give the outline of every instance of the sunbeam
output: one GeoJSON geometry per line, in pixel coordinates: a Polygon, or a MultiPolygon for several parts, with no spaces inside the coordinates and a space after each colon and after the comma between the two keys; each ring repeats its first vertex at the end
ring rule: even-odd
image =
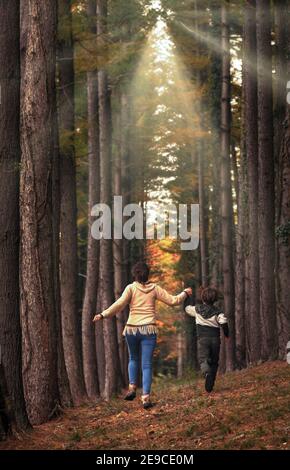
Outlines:
{"type": "MultiPolygon", "coordinates": [[[[221,43],[217,42],[215,38],[210,35],[210,33],[204,33],[198,28],[194,28],[190,27],[180,20],[176,19],[175,22],[182,27],[183,30],[194,37],[196,41],[201,43],[207,47],[209,51],[221,55],[227,51],[223,49],[221,43]]],[[[242,64],[246,65],[250,71],[254,74],[257,66],[256,60],[252,59],[252,54],[249,52],[248,54],[244,55],[243,60],[235,58],[235,53],[231,49],[231,58],[232,64],[240,76],[238,81],[241,85],[241,76],[242,64]]],[[[275,74],[275,70],[272,65],[272,64],[264,60],[260,60],[260,69],[262,74],[267,77],[270,84],[275,74]]],[[[278,77],[275,76],[275,83],[285,89],[286,83],[278,77]]],[[[276,43],[271,43],[273,47],[276,43]]]]}
{"type": "MultiPolygon", "coordinates": [[[[165,21],[159,18],[155,26],[149,34],[132,82],[132,101],[136,127],[135,132],[138,146],[142,141],[142,147],[145,152],[144,160],[150,168],[155,167],[166,173],[171,167],[173,172],[177,164],[181,149],[187,149],[187,154],[194,154],[195,138],[201,137],[199,108],[198,103],[201,91],[200,87],[196,86],[187,69],[178,55],[177,49],[171,36],[165,21]],[[156,127],[153,126],[152,131],[148,137],[148,126],[152,125],[152,122],[156,122],[156,127]]],[[[163,177],[157,176],[158,198],[168,198],[169,194],[164,184],[174,177],[163,177]]],[[[153,192],[149,195],[155,198],[157,193],[153,192]]],[[[152,180],[148,186],[152,186],[152,180]]]]}

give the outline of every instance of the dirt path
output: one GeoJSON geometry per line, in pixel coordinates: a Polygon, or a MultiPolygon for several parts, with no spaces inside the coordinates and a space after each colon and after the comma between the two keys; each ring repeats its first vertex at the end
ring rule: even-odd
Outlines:
{"type": "Polygon", "coordinates": [[[155,407],[147,412],[143,410],[138,399],[129,404],[120,398],[112,400],[109,404],[102,402],[89,406],[85,406],[67,410],[61,417],[43,425],[35,427],[33,431],[19,439],[12,439],[0,444],[0,450],[11,449],[171,449],[290,449],[290,368],[285,362],[272,362],[250,369],[218,377],[215,392],[208,396],[203,390],[203,381],[197,380],[181,384],[169,383],[157,386],[153,399],[156,403],[155,407]]]}

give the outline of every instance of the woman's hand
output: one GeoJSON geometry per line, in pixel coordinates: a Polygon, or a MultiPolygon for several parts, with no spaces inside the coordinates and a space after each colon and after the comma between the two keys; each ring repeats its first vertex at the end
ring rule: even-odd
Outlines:
{"type": "Polygon", "coordinates": [[[192,294],[192,288],[189,287],[189,288],[184,289],[184,293],[185,291],[190,297],[192,294]]]}
{"type": "Polygon", "coordinates": [[[103,316],[100,314],[96,314],[93,319],[93,322],[95,322],[103,319],[103,316]]]}

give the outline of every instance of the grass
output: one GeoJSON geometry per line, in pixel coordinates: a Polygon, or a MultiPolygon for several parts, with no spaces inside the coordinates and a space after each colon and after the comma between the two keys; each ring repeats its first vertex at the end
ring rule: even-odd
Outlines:
{"type": "Polygon", "coordinates": [[[122,401],[122,396],[113,399],[110,403],[101,402],[65,410],[64,414],[56,419],[40,426],[36,426],[33,431],[18,438],[11,438],[0,444],[0,450],[11,449],[129,449],[248,449],[290,449],[290,394],[289,367],[285,362],[276,361],[218,377],[215,391],[209,395],[203,390],[203,381],[195,376],[187,376],[185,380],[169,381],[158,379],[154,384],[153,400],[157,405],[149,411],[144,411],[138,398],[132,403],[122,401]]]}

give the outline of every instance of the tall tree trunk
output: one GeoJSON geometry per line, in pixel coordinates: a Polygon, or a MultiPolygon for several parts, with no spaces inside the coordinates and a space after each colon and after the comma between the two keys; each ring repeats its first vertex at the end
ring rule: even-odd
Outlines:
{"type": "MultiPolygon", "coordinates": [[[[131,186],[130,149],[130,115],[131,117],[130,108],[130,102],[127,91],[123,91],[121,95],[121,130],[122,128],[121,137],[121,168],[122,186],[123,204],[125,205],[130,203],[131,193],[131,186]]],[[[123,288],[129,283],[130,278],[129,241],[123,238],[122,249],[123,247],[122,260],[122,268],[123,288]]],[[[126,346],[123,356],[123,363],[122,368],[125,382],[128,383],[128,352],[126,346]]],[[[129,310],[128,306],[123,313],[123,321],[126,322],[128,318],[129,310]]]]}
{"type": "Polygon", "coordinates": [[[213,144],[213,151],[211,175],[213,182],[213,190],[210,194],[211,213],[210,216],[210,229],[211,233],[210,242],[210,254],[211,266],[210,270],[211,274],[211,283],[219,289],[221,282],[221,250],[219,241],[221,238],[221,214],[219,201],[220,199],[220,183],[219,168],[220,160],[214,149],[219,150],[219,146],[216,140],[217,135],[215,134],[213,144]]]}
{"type": "Polygon", "coordinates": [[[290,52],[289,29],[289,0],[285,1],[275,0],[276,24],[276,46],[278,54],[276,68],[277,77],[275,103],[275,147],[277,151],[276,166],[277,164],[277,178],[276,182],[277,194],[277,227],[276,231],[277,239],[277,260],[276,264],[277,282],[277,311],[279,354],[280,359],[285,358],[286,345],[290,338],[290,291],[289,287],[290,271],[290,170],[290,103],[289,94],[285,100],[285,92],[290,71],[290,63],[289,56],[290,52]]]}
{"type": "MultiPolygon", "coordinates": [[[[122,166],[121,164],[123,187],[123,192],[124,206],[132,202],[133,180],[133,170],[132,159],[134,144],[134,121],[132,109],[132,97],[129,92],[123,94],[121,99],[122,103],[122,146],[124,145],[124,148],[122,152],[122,166]]],[[[130,255],[132,242],[124,238],[123,243],[123,255],[124,277],[124,284],[127,285],[131,278],[132,261],[133,261],[130,255]]]]}
{"type": "MultiPolygon", "coordinates": [[[[88,229],[87,268],[85,293],[83,306],[82,323],[83,363],[86,388],[89,398],[96,398],[99,393],[99,382],[98,378],[104,374],[104,358],[103,327],[102,323],[98,322],[95,327],[95,332],[92,322],[93,317],[97,310],[97,299],[99,272],[99,242],[92,237],[91,233],[91,229],[93,221],[91,214],[92,207],[99,202],[100,192],[100,173],[99,150],[99,128],[98,105],[98,79],[96,70],[92,70],[87,73],[88,126],[88,143],[89,177],[88,229]]],[[[96,0],[88,0],[87,12],[90,32],[92,35],[92,41],[96,41],[96,0]]]]}
{"type": "MultiPolygon", "coordinates": [[[[213,183],[213,189],[209,194],[209,200],[211,208],[210,215],[210,229],[211,235],[209,239],[210,245],[209,249],[210,255],[210,263],[211,283],[219,288],[221,281],[221,249],[220,245],[221,235],[220,193],[220,140],[221,118],[221,106],[220,102],[221,90],[221,55],[214,51],[211,51],[211,68],[209,77],[210,85],[210,90],[211,122],[212,133],[211,170],[211,176],[213,183]]],[[[220,6],[213,13],[212,35],[219,46],[221,42],[220,21],[220,6]]]]}
{"type": "MultiPolygon", "coordinates": [[[[199,247],[200,253],[201,281],[203,286],[208,286],[208,264],[207,241],[206,207],[204,179],[204,158],[205,154],[204,149],[204,141],[199,137],[196,144],[198,164],[198,191],[199,201],[200,223],[199,225],[200,229],[200,238],[199,247]]],[[[197,100],[195,112],[199,119],[198,128],[200,135],[203,127],[202,112],[203,99],[201,86],[202,80],[201,71],[197,71],[196,76],[196,85],[199,95],[197,100]]],[[[196,0],[194,1],[194,9],[196,17],[195,22],[195,27],[197,32],[199,31],[198,14],[200,6],[196,0]]],[[[200,44],[197,44],[197,51],[200,55],[200,44]]]]}
{"type": "Polygon", "coordinates": [[[236,355],[237,365],[240,369],[246,366],[246,341],[245,318],[245,266],[246,238],[246,224],[247,200],[245,196],[247,193],[247,187],[246,183],[247,179],[244,149],[241,149],[241,158],[239,172],[239,185],[237,205],[238,205],[238,221],[236,233],[236,252],[235,275],[235,303],[236,307],[235,312],[235,321],[236,355]]]}
{"type": "MultiPolygon", "coordinates": [[[[281,144],[284,135],[283,128],[283,124],[286,113],[287,101],[285,98],[285,94],[287,86],[287,80],[289,80],[289,28],[290,24],[289,17],[289,12],[290,4],[289,0],[274,0],[275,28],[275,62],[274,89],[274,140],[275,162],[276,166],[279,166],[279,160],[281,144]]],[[[277,182],[278,186],[276,191],[279,192],[279,177],[277,182]]],[[[277,167],[277,174],[279,170],[277,167]]]]}
{"type": "Polygon", "coordinates": [[[252,364],[257,363],[260,358],[261,350],[261,329],[260,318],[259,267],[259,252],[258,248],[259,232],[257,223],[258,219],[258,126],[257,79],[256,9],[256,4],[255,0],[249,0],[246,5],[245,12],[244,41],[244,69],[243,73],[244,81],[245,109],[244,113],[245,117],[245,130],[248,182],[248,244],[247,267],[247,295],[248,301],[246,306],[248,346],[247,349],[248,361],[252,364]]]}
{"type": "Polygon", "coordinates": [[[59,94],[59,126],[61,139],[60,156],[61,209],[60,220],[60,269],[61,291],[61,309],[63,344],[66,368],[73,400],[76,405],[84,400],[86,395],[83,374],[81,351],[81,337],[79,329],[77,297],[78,287],[78,257],[77,234],[76,176],[74,142],[74,53],[72,31],[71,0],[59,0],[58,5],[59,9],[60,29],[58,48],[59,94]]]}
{"type": "Polygon", "coordinates": [[[203,150],[204,148],[203,143],[199,142],[198,147],[198,189],[199,197],[200,219],[200,247],[201,269],[201,278],[203,287],[208,285],[208,263],[207,240],[207,234],[206,211],[206,199],[205,194],[204,171],[204,158],[205,154],[203,150]]]}
{"type": "MultiPolygon", "coordinates": [[[[113,173],[112,175],[114,191],[114,196],[122,196],[123,191],[122,178],[122,153],[124,150],[124,145],[122,137],[123,133],[121,91],[118,91],[115,98],[118,104],[118,110],[115,119],[115,147],[114,158],[112,167],[113,173]]],[[[114,239],[113,242],[114,277],[114,291],[115,299],[118,299],[121,295],[124,288],[123,273],[123,239],[114,239]]],[[[126,308],[124,311],[117,314],[117,325],[118,347],[121,369],[122,386],[125,386],[127,373],[126,370],[126,362],[127,350],[124,338],[122,334],[126,321],[126,308]]]]}
{"type": "Polygon", "coordinates": [[[23,368],[24,388],[28,414],[32,422],[36,424],[46,421],[52,416],[59,401],[57,380],[56,341],[56,319],[54,262],[53,187],[53,166],[56,148],[55,135],[56,107],[55,99],[56,13],[56,3],[51,0],[44,2],[37,0],[21,1],[21,148],[22,152],[20,189],[21,223],[21,314],[23,337],[23,368]]]}
{"type": "Polygon", "coordinates": [[[260,278],[260,308],[262,339],[262,359],[275,359],[277,355],[277,335],[274,270],[275,266],[275,252],[274,231],[275,209],[274,174],[273,141],[273,104],[272,81],[271,16],[271,0],[257,0],[257,47],[258,69],[258,112],[259,176],[259,256],[260,278]]]}
{"type": "MultiPolygon", "coordinates": [[[[106,204],[111,207],[112,198],[111,189],[111,175],[110,171],[111,163],[111,107],[107,71],[103,69],[99,71],[98,78],[99,104],[100,146],[100,176],[101,180],[100,193],[100,202],[106,204]]],[[[116,320],[115,318],[105,319],[103,325],[104,333],[105,355],[106,362],[105,369],[105,383],[104,396],[107,400],[118,390],[118,371],[119,367],[116,320]]],[[[112,240],[103,238],[100,242],[100,306],[102,310],[108,307],[114,300],[113,272],[112,253],[112,240]]],[[[107,0],[97,0],[98,36],[104,48],[106,47],[107,23],[107,0]]]]}
{"type": "Polygon", "coordinates": [[[239,172],[237,159],[237,155],[236,144],[235,140],[232,140],[231,147],[231,170],[233,173],[233,186],[235,194],[235,198],[234,201],[238,206],[239,194],[239,172]]]}
{"type": "MultiPolygon", "coordinates": [[[[131,148],[132,144],[132,138],[131,134],[132,124],[132,117],[130,96],[127,90],[123,90],[121,97],[121,125],[122,129],[121,138],[121,166],[122,188],[123,202],[124,206],[131,202],[131,182],[132,178],[131,157],[132,152],[131,148]]],[[[123,288],[130,282],[131,276],[130,242],[128,239],[123,239],[122,247],[123,251],[122,257],[123,263],[122,275],[123,279],[123,288]]],[[[123,362],[122,368],[125,382],[128,383],[128,352],[126,347],[123,357],[124,364],[123,362]]],[[[124,321],[127,321],[129,311],[129,307],[126,307],[124,314],[124,321]]]]}
{"type": "MultiPolygon", "coordinates": [[[[243,68],[242,75],[242,96],[241,119],[240,152],[240,164],[239,169],[236,161],[237,159],[234,140],[232,143],[232,157],[235,162],[235,186],[238,221],[236,231],[235,281],[235,322],[236,356],[237,366],[240,368],[246,367],[247,363],[247,319],[248,297],[247,293],[248,289],[248,267],[246,254],[248,250],[248,195],[247,191],[248,187],[247,174],[246,136],[245,133],[245,71],[243,68]]],[[[243,46],[243,58],[245,58],[245,50],[243,46]]]]}
{"type": "Polygon", "coordinates": [[[241,117],[240,152],[240,164],[238,169],[235,139],[232,139],[232,163],[234,178],[235,195],[237,210],[237,220],[235,236],[236,243],[235,260],[235,334],[236,356],[236,363],[238,368],[246,367],[246,314],[245,310],[246,298],[246,256],[245,256],[247,245],[247,167],[245,147],[245,110],[244,101],[245,97],[244,82],[244,74],[242,74],[242,98],[241,117]]]}
{"type": "Polygon", "coordinates": [[[289,287],[290,271],[290,181],[290,105],[288,105],[287,113],[284,123],[284,135],[282,141],[280,153],[280,185],[281,189],[280,198],[280,206],[277,231],[278,239],[278,252],[277,273],[278,277],[277,294],[277,306],[279,334],[279,357],[284,358],[286,349],[286,345],[290,338],[290,291],[289,287]]]}
{"type": "MultiPolygon", "coordinates": [[[[209,193],[211,209],[210,220],[210,254],[211,266],[210,270],[211,276],[211,284],[215,285],[218,289],[222,291],[222,253],[220,239],[221,241],[221,209],[220,207],[221,193],[220,168],[221,164],[220,150],[221,128],[221,103],[220,101],[222,85],[222,56],[216,52],[212,50],[211,55],[210,88],[211,114],[212,140],[212,156],[211,175],[213,183],[213,191],[209,193]]],[[[213,11],[212,34],[217,44],[221,45],[221,36],[220,5],[213,11]]],[[[219,368],[219,372],[224,373],[226,368],[225,345],[224,338],[222,335],[219,368]]]]}
{"type": "Polygon", "coordinates": [[[62,406],[72,406],[72,398],[65,362],[63,345],[62,330],[61,307],[60,280],[60,165],[59,150],[58,127],[58,123],[56,119],[54,122],[54,138],[56,143],[56,147],[58,151],[54,153],[52,167],[52,196],[53,224],[53,248],[54,252],[53,257],[54,283],[55,308],[56,320],[56,331],[55,331],[57,346],[57,364],[58,390],[61,403],[62,406]]]}
{"type": "Polygon", "coordinates": [[[9,1],[0,0],[0,80],[1,94],[0,117],[0,198],[1,202],[0,211],[0,343],[3,365],[5,370],[8,389],[12,402],[18,427],[23,430],[29,426],[24,400],[21,367],[21,335],[19,301],[19,180],[20,146],[19,136],[20,94],[19,19],[19,2],[15,0],[9,1]]]}
{"type": "Polygon", "coordinates": [[[232,194],[230,164],[230,137],[231,115],[230,98],[231,100],[230,67],[229,34],[228,11],[228,2],[223,2],[221,9],[222,41],[222,85],[221,108],[221,204],[222,226],[222,263],[225,313],[228,317],[230,332],[230,337],[226,344],[227,358],[227,370],[233,370],[235,364],[234,343],[235,332],[234,317],[235,306],[234,297],[234,284],[233,251],[234,247],[233,240],[233,235],[232,198],[232,194]]]}

